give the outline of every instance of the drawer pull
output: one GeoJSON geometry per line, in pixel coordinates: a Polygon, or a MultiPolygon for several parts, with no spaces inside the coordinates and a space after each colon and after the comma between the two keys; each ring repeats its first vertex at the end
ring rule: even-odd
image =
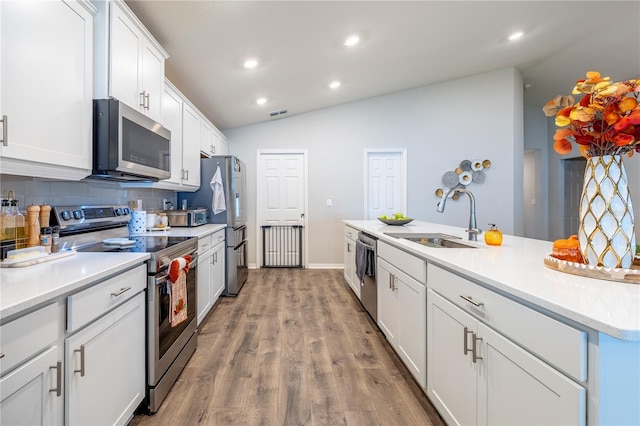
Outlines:
{"type": "Polygon", "coordinates": [[[118,291],[110,294],[112,295],[110,296],[117,297],[130,290],[132,288],[130,287],[125,287],[127,288],[122,288],[118,291]]]}
{"type": "Polygon", "coordinates": [[[461,298],[468,302],[477,307],[483,306],[485,304],[482,302],[478,302],[474,300],[473,299],[471,296],[468,296],[460,295],[461,298]]]}
{"type": "Polygon", "coordinates": [[[74,353],[79,352],[80,354],[80,369],[74,369],[74,373],[80,372],[81,377],[84,377],[85,373],[85,346],[81,345],[79,350],[74,350],[74,353]]]}
{"type": "Polygon", "coordinates": [[[1,359],[5,357],[5,353],[0,353],[0,359],[1,359]]]}
{"type": "Polygon", "coordinates": [[[472,360],[474,364],[478,360],[484,359],[476,354],[478,349],[477,346],[477,342],[481,341],[484,339],[478,337],[474,332],[472,337],[473,341],[473,345],[471,350],[472,354],[472,360]]]}
{"type": "Polygon", "coordinates": [[[62,362],[58,360],[55,366],[50,366],[50,369],[56,369],[56,387],[49,390],[51,392],[56,392],[56,397],[60,397],[62,393],[62,362]]]}

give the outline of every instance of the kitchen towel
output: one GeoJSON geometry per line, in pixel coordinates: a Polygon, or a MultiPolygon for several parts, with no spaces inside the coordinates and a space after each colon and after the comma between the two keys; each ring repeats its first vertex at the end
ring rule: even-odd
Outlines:
{"type": "Polygon", "coordinates": [[[218,214],[226,210],[226,205],[220,166],[218,165],[210,183],[210,186],[213,192],[212,203],[212,210],[214,215],[218,214]]]}
{"type": "Polygon", "coordinates": [[[187,304],[186,274],[187,274],[191,260],[191,255],[186,255],[172,260],[170,264],[169,273],[169,278],[171,282],[170,301],[170,310],[169,321],[172,328],[187,319],[188,315],[187,304]]]}
{"type": "Polygon", "coordinates": [[[373,277],[372,269],[373,271],[373,263],[371,258],[373,251],[369,249],[368,245],[357,239],[356,244],[356,253],[355,257],[356,275],[360,283],[364,281],[365,274],[373,277]]]}

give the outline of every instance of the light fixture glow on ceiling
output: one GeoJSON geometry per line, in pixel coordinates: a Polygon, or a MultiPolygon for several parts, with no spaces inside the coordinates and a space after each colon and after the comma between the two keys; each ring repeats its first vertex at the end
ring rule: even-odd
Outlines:
{"type": "Polygon", "coordinates": [[[512,34],[508,37],[509,42],[510,41],[513,41],[518,39],[522,37],[525,34],[522,32],[517,32],[512,34]]]}
{"type": "Polygon", "coordinates": [[[267,99],[263,97],[256,99],[256,104],[261,105],[265,104],[267,101],[267,99]]]}
{"type": "Polygon", "coordinates": [[[354,46],[355,45],[359,43],[360,39],[358,35],[351,35],[344,41],[344,45],[348,47],[354,46]]]}
{"type": "Polygon", "coordinates": [[[335,89],[339,87],[340,87],[341,83],[338,81],[332,81],[329,85],[329,86],[331,89],[335,89]]]}
{"type": "Polygon", "coordinates": [[[243,63],[244,67],[248,69],[252,69],[256,67],[258,64],[258,63],[257,59],[251,58],[252,59],[248,59],[243,63]]]}

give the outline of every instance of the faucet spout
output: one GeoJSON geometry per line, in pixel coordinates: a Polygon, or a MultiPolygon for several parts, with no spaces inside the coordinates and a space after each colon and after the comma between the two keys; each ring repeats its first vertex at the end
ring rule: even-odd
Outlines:
{"type": "Polygon", "coordinates": [[[458,192],[467,194],[470,202],[469,226],[466,231],[469,235],[469,240],[473,241],[477,241],[477,235],[482,233],[481,229],[477,228],[476,215],[475,198],[472,193],[468,189],[460,187],[454,187],[447,190],[442,196],[440,200],[437,204],[437,211],[441,213],[444,212],[446,201],[449,196],[452,192],[458,192]]]}

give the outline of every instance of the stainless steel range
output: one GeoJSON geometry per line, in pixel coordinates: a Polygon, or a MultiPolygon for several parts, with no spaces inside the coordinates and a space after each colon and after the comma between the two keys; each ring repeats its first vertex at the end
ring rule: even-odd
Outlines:
{"type": "Polygon", "coordinates": [[[52,221],[60,227],[60,244],[80,251],[97,252],[119,252],[124,251],[149,253],[151,257],[148,263],[147,304],[147,407],[150,413],[155,413],[196,348],[197,334],[196,335],[197,237],[174,237],[163,234],[136,236],[129,236],[127,225],[132,216],[128,206],[101,206],[61,206],[52,208],[52,221]],[[170,297],[168,291],[168,271],[171,260],[187,254],[191,256],[190,268],[187,274],[187,319],[174,327],[169,324],[170,308],[170,297]]]}

